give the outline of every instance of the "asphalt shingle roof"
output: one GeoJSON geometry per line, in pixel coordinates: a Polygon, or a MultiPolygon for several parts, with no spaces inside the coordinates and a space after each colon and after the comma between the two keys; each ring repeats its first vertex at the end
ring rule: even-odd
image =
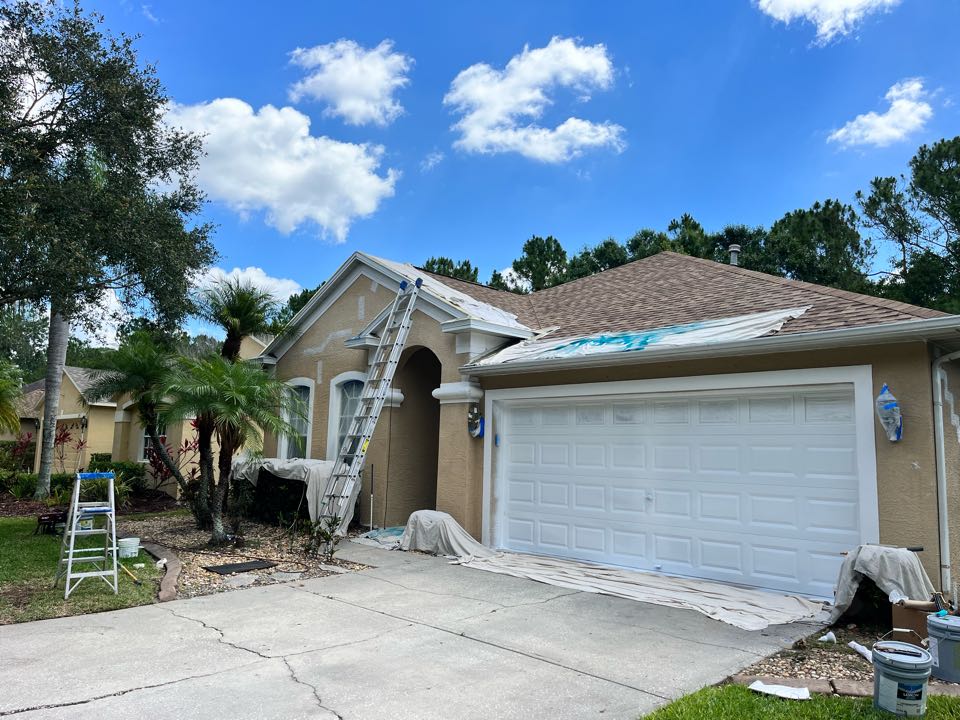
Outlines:
{"type": "Polygon", "coordinates": [[[519,320],[532,329],[558,328],[549,335],[553,338],[582,336],[608,332],[637,331],[774,310],[810,306],[807,312],[785,324],[779,334],[830,330],[946,316],[946,313],[898,302],[783,278],[667,251],[598,274],[526,295],[519,295],[476,284],[434,275],[438,280],[478,299],[516,314],[519,320]]]}

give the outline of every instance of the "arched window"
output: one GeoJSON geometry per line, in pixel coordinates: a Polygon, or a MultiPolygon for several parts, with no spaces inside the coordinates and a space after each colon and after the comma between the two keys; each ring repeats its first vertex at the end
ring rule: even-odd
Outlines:
{"type": "Polygon", "coordinates": [[[358,380],[348,380],[340,385],[339,389],[341,394],[340,403],[340,414],[338,428],[337,451],[339,453],[359,404],[359,400],[363,389],[364,383],[358,380]]]}
{"type": "Polygon", "coordinates": [[[282,437],[279,442],[278,451],[278,456],[285,459],[302,458],[309,458],[311,450],[311,433],[313,409],[314,382],[308,378],[295,378],[287,381],[294,395],[300,402],[304,416],[291,413],[284,418],[290,423],[294,431],[292,435],[282,437]]]}
{"type": "Polygon", "coordinates": [[[356,412],[366,379],[366,374],[356,371],[348,371],[338,375],[330,381],[326,456],[326,460],[335,460],[356,412]]]}

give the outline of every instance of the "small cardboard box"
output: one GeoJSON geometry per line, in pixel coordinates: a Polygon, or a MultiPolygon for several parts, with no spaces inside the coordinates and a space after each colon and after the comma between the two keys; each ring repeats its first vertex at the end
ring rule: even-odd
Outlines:
{"type": "Polygon", "coordinates": [[[927,617],[930,613],[925,611],[910,609],[894,604],[892,608],[892,625],[895,631],[890,636],[895,640],[913,644],[920,644],[921,639],[927,639],[928,635],[927,624],[927,617]],[[896,629],[904,629],[909,632],[897,632],[896,629]]]}

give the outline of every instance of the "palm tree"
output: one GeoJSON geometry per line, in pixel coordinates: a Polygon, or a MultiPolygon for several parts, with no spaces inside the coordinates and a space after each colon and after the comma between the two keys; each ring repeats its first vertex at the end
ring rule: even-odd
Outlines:
{"type": "Polygon", "coordinates": [[[0,431],[8,431],[15,434],[20,432],[20,421],[18,403],[21,396],[22,380],[20,370],[16,365],[0,360],[0,431]]]}
{"type": "MultiPolygon", "coordinates": [[[[238,361],[242,340],[249,335],[264,332],[269,328],[268,318],[276,312],[276,301],[269,293],[240,278],[224,278],[202,292],[198,304],[200,317],[221,327],[226,334],[219,354],[230,363],[238,361]]],[[[200,466],[199,503],[207,502],[212,517],[214,496],[212,490],[214,484],[212,439],[216,431],[214,420],[209,414],[199,411],[195,415],[200,466]]],[[[222,503],[217,512],[222,514],[222,503]]]]}
{"type": "Polygon", "coordinates": [[[237,278],[225,278],[202,292],[200,303],[200,316],[221,327],[226,333],[221,350],[221,356],[234,363],[238,358],[242,341],[244,337],[268,331],[270,326],[269,319],[277,311],[277,303],[271,294],[255,286],[251,283],[237,278]]]}
{"type": "Polygon", "coordinates": [[[175,479],[182,491],[187,493],[188,485],[178,465],[170,456],[160,436],[159,407],[162,401],[162,392],[174,363],[174,356],[146,331],[139,331],[132,334],[109,359],[109,367],[98,374],[87,394],[93,400],[107,399],[120,395],[129,394],[132,401],[136,403],[139,420],[149,438],[151,447],[175,479]]]}
{"type": "MultiPolygon", "coordinates": [[[[245,363],[233,363],[221,356],[212,356],[198,359],[182,358],[172,374],[165,388],[168,403],[160,416],[168,422],[176,422],[193,416],[209,418],[219,445],[217,464],[219,476],[214,484],[212,471],[210,506],[212,525],[211,545],[223,544],[227,539],[223,516],[223,508],[232,470],[233,454],[246,447],[256,452],[262,448],[262,432],[292,435],[295,430],[285,418],[303,412],[287,385],[270,377],[261,368],[245,363]]],[[[199,447],[202,465],[213,466],[212,446],[199,447]]]]}

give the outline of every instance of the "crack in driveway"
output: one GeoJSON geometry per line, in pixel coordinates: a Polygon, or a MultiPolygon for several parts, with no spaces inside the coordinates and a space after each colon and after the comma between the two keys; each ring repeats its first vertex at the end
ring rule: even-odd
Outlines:
{"type": "Polygon", "coordinates": [[[34,711],[83,705],[100,700],[116,697],[143,690],[165,687],[191,680],[208,678],[245,668],[258,664],[262,660],[258,660],[249,663],[212,672],[199,674],[162,682],[129,688],[80,700],[46,704],[0,711],[0,717],[14,715],[34,711]]]}
{"type": "Polygon", "coordinates": [[[292,588],[299,592],[304,592],[359,609],[435,630],[468,640],[492,647],[572,672],[625,688],[661,700],[670,701],[672,698],[610,678],[527,652],[478,637],[469,635],[465,632],[460,632],[441,626],[375,609],[333,596],[321,594],[304,588],[292,588]]]}

